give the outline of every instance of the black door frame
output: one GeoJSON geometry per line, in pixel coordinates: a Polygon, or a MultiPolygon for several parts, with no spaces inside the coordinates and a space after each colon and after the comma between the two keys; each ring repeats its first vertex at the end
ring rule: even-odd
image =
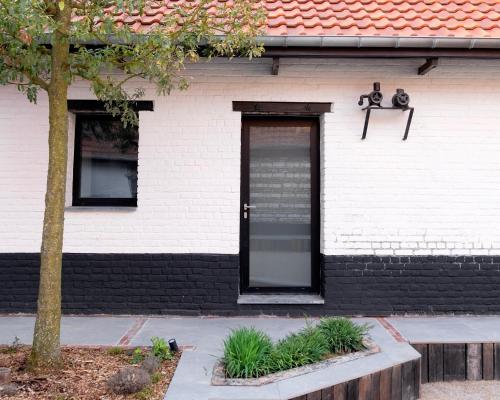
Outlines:
{"type": "Polygon", "coordinates": [[[320,293],[320,153],[319,120],[317,116],[312,117],[296,116],[242,116],[241,143],[241,173],[240,218],[240,293],[320,293]],[[249,168],[250,164],[249,132],[250,125],[263,125],[270,126],[311,126],[310,136],[311,184],[311,287],[249,287],[249,219],[244,219],[243,203],[249,204],[249,168]]]}

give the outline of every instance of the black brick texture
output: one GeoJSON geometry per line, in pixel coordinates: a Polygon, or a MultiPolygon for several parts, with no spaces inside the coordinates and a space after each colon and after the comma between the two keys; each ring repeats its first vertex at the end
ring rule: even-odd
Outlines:
{"type": "Polygon", "coordinates": [[[323,256],[326,307],[340,314],[380,315],[425,313],[429,314],[456,313],[460,314],[467,313],[484,314],[500,312],[500,257],[490,256],[414,256],[392,257],[360,256],[323,256]]]}
{"type": "MultiPolygon", "coordinates": [[[[239,280],[239,257],[234,255],[191,254],[64,254],[62,285],[63,311],[67,313],[80,314],[110,313],[115,314],[206,314],[218,312],[227,312],[229,308],[234,309],[237,300],[239,280]]],[[[0,254],[0,312],[35,312],[38,288],[39,254],[0,254]]]]}
{"type": "MultiPolygon", "coordinates": [[[[325,305],[298,306],[294,305],[237,305],[239,286],[239,255],[195,254],[65,254],[63,258],[63,312],[74,314],[94,314],[99,313],[124,314],[238,315],[270,314],[299,316],[308,315],[373,315],[462,313],[491,314],[500,313],[500,257],[488,256],[455,257],[441,256],[382,257],[370,256],[321,256],[322,284],[325,305]]],[[[35,312],[38,285],[39,255],[34,253],[0,253],[0,313],[19,312],[35,312]]]]}

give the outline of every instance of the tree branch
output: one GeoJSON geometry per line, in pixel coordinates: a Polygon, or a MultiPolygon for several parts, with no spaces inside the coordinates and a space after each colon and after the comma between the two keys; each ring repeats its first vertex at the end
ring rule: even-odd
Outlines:
{"type": "Polygon", "coordinates": [[[3,61],[5,65],[9,68],[14,70],[17,71],[22,74],[29,80],[34,84],[37,85],[44,90],[47,91],[49,90],[49,83],[40,77],[36,75],[33,75],[32,73],[18,65],[13,64],[4,59],[3,61]]]}

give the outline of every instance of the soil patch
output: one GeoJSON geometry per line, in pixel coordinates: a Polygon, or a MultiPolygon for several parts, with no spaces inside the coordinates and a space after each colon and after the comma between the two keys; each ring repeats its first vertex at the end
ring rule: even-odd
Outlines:
{"type": "Polygon", "coordinates": [[[181,353],[176,354],[172,360],[163,362],[154,383],[148,388],[147,397],[141,397],[136,394],[128,395],[118,395],[108,392],[106,388],[106,383],[109,377],[125,366],[130,366],[131,357],[130,352],[113,349],[103,348],[64,347],[62,351],[64,364],[60,370],[43,373],[34,373],[26,371],[26,362],[30,348],[26,346],[16,348],[14,352],[7,347],[0,347],[0,367],[7,367],[12,369],[12,382],[19,386],[19,392],[14,396],[10,396],[9,400],[19,400],[23,399],[38,400],[123,400],[127,399],[152,400],[162,400],[175,371],[181,353]]]}

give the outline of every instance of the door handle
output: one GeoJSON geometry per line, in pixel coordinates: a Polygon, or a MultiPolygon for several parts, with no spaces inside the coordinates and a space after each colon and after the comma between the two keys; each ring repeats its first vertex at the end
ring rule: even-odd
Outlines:
{"type": "Polygon", "coordinates": [[[248,210],[253,209],[257,208],[256,207],[255,205],[249,205],[245,203],[244,202],[243,209],[243,217],[244,219],[248,219],[248,210]]]}

